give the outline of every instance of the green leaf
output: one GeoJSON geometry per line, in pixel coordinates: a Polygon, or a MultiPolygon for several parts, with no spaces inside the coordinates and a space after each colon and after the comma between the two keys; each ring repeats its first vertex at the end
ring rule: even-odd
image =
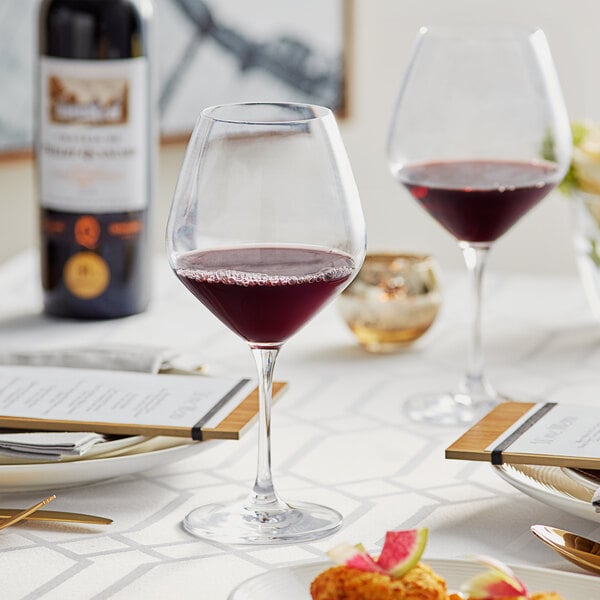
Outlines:
{"type": "MultiPolygon", "coordinates": [[[[580,189],[580,184],[577,175],[575,166],[572,160],[569,168],[562,181],[559,183],[558,188],[564,195],[571,196],[575,190],[580,189]]],[[[586,124],[579,122],[571,122],[571,129],[572,143],[574,147],[579,147],[585,138],[588,128],[586,124]]],[[[546,160],[553,161],[556,159],[554,148],[554,140],[551,131],[548,131],[542,142],[541,156],[546,160]]]]}
{"type": "Polygon", "coordinates": [[[589,255],[591,259],[597,267],[600,267],[600,256],[598,252],[598,245],[597,241],[592,239],[590,242],[591,247],[589,255]]]}

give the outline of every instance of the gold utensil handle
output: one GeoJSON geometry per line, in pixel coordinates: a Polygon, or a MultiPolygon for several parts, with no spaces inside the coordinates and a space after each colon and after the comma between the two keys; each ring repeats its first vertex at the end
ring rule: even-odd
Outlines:
{"type": "Polygon", "coordinates": [[[55,495],[51,495],[51,496],[26,509],[20,511],[16,513],[16,514],[0,523],[0,529],[3,529],[24,519],[39,509],[55,499],[56,497],[55,495]]]}
{"type": "MultiPolygon", "coordinates": [[[[25,519],[30,520],[62,522],[66,522],[107,525],[113,523],[112,519],[94,515],[70,512],[39,510],[25,517],[25,519]]],[[[9,508],[0,508],[0,528],[4,519],[9,519],[21,512],[21,509],[9,508]]]]}

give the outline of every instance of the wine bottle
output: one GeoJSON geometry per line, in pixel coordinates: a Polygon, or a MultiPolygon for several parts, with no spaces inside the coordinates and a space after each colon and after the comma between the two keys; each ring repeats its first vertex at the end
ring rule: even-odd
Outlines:
{"type": "Polygon", "coordinates": [[[87,319],[115,318],[137,313],[147,309],[150,287],[150,211],[152,203],[154,163],[156,158],[155,97],[152,78],[152,0],[42,0],[38,14],[39,56],[37,79],[36,160],[40,213],[41,271],[45,313],[56,316],[87,319]]]}

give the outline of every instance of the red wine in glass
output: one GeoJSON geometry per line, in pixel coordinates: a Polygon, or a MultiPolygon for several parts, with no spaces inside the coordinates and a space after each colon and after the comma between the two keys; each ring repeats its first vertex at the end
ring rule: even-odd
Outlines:
{"type": "Polygon", "coordinates": [[[249,346],[256,366],[258,395],[257,460],[254,484],[246,497],[234,501],[220,500],[193,509],[182,522],[185,529],[197,537],[228,544],[282,544],[311,541],[329,535],[340,527],[343,517],[337,510],[312,502],[287,502],[280,497],[272,483],[270,442],[272,386],[276,359],[285,342],[348,284],[362,263],[366,249],[365,228],[358,191],[333,113],[327,108],[305,104],[278,102],[250,102],[213,106],[203,110],[188,144],[169,214],[166,239],[170,266],[187,289],[249,346]]]}
{"type": "Polygon", "coordinates": [[[354,271],[354,263],[351,257],[338,252],[302,247],[253,246],[192,252],[178,256],[176,274],[188,289],[214,314],[231,329],[243,338],[255,344],[280,344],[293,334],[323,306],[350,277],[354,271]]]}
{"type": "Polygon", "coordinates": [[[412,420],[440,425],[469,424],[480,418],[505,398],[494,389],[485,376],[481,329],[483,276],[491,247],[561,181],[570,164],[572,143],[569,121],[550,51],[543,32],[539,29],[512,25],[485,24],[424,27],[418,33],[408,65],[403,75],[388,135],[387,153],[390,170],[424,209],[457,239],[469,276],[470,302],[464,311],[470,322],[465,373],[454,390],[427,392],[412,395],[403,402],[403,410],[412,420]]]}
{"type": "Polygon", "coordinates": [[[411,164],[399,170],[396,174],[397,179],[406,186],[413,196],[423,207],[430,214],[458,240],[473,243],[492,243],[507,231],[554,187],[556,166],[539,162],[487,160],[453,160],[411,164]]]}

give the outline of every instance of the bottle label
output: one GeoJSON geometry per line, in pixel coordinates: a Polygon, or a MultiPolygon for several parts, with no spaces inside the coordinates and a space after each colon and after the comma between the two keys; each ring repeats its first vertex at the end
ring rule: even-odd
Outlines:
{"type": "Polygon", "coordinates": [[[148,130],[148,66],[146,57],[105,61],[89,61],[40,57],[40,110],[38,150],[41,207],[60,211],[94,213],[116,212],[145,209],[148,204],[149,135],[148,130]]]}
{"type": "Polygon", "coordinates": [[[90,300],[98,297],[106,290],[110,282],[110,270],[108,265],[102,257],[92,252],[83,251],[74,254],[66,261],[63,273],[63,277],[66,288],[76,297],[83,299],[90,300]]]}

